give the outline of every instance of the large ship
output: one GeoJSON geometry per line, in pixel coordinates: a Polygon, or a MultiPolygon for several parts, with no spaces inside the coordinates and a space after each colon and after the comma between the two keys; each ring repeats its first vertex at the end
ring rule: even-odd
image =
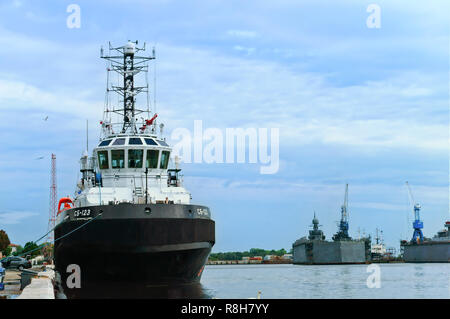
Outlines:
{"type": "Polygon", "coordinates": [[[204,206],[191,204],[191,194],[183,187],[178,158],[170,162],[172,149],[162,136],[163,124],[157,125],[157,115],[150,112],[148,75],[149,61],[155,58],[154,49],[152,56],[138,56],[138,52],[145,51],[145,44],[138,48],[138,41],[130,42],[120,47],[113,47],[109,43],[109,53],[105,55],[102,47],[100,56],[107,61],[107,85],[104,115],[101,125],[101,137],[91,156],[85,151],[81,158],[81,178],[77,184],[74,198],[65,197],[60,200],[56,221],[54,255],[55,267],[61,278],[62,287],[67,297],[80,296],[79,290],[89,287],[109,287],[115,283],[134,283],[138,286],[154,286],[198,283],[211,249],[215,242],[215,223],[211,218],[210,208],[204,206]],[[72,271],[78,271],[82,284],[66,284],[71,281],[72,271]],[[117,83],[112,82],[110,72],[118,74],[117,83]],[[140,107],[136,96],[146,96],[140,107]],[[118,94],[118,99],[110,98],[112,94],[118,94]],[[169,164],[176,164],[170,169],[169,164]]]}
{"type": "Polygon", "coordinates": [[[382,235],[383,231],[381,229],[380,233],[378,228],[376,228],[375,243],[372,243],[371,248],[371,257],[372,261],[378,261],[383,259],[387,252],[386,247],[383,241],[382,235]]]}
{"type": "Polygon", "coordinates": [[[408,182],[405,183],[408,189],[411,204],[413,205],[414,217],[415,219],[413,223],[413,235],[410,241],[402,240],[400,244],[404,261],[406,262],[419,263],[437,262],[444,263],[450,262],[450,221],[445,222],[446,231],[445,229],[439,232],[431,239],[424,237],[422,231],[423,227],[423,223],[420,218],[421,205],[415,201],[408,182]]]}
{"type": "Polygon", "coordinates": [[[308,238],[304,237],[297,240],[293,243],[293,264],[358,264],[365,263],[370,261],[370,254],[371,244],[370,237],[355,240],[350,237],[348,232],[349,228],[348,215],[348,183],[346,186],[344,202],[341,208],[341,217],[338,232],[332,237],[333,241],[327,241],[323,232],[319,228],[319,222],[315,214],[312,223],[313,230],[310,230],[308,238]]]}
{"type": "Polygon", "coordinates": [[[430,263],[434,262],[439,263],[446,263],[450,262],[450,220],[445,223],[446,228],[439,232],[432,238],[423,238],[422,242],[413,238],[411,241],[402,241],[401,246],[403,253],[403,258],[405,262],[418,263],[430,263]]]}

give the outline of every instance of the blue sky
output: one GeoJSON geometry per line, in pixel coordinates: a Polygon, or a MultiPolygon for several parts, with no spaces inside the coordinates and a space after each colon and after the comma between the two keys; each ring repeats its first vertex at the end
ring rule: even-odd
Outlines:
{"type": "Polygon", "coordinates": [[[315,209],[328,239],[336,231],[345,185],[349,182],[350,234],[356,238],[358,229],[373,235],[377,227],[383,229],[387,245],[399,248],[399,238],[411,238],[413,216],[404,182],[409,181],[417,201],[421,203],[425,235],[431,237],[449,217],[449,20],[450,4],[446,1],[413,2],[405,1],[155,1],[59,1],[3,0],[0,4],[0,110],[2,121],[0,128],[0,227],[6,230],[12,242],[20,244],[39,238],[47,230],[50,177],[50,153],[57,154],[58,193],[59,197],[73,194],[78,172],[78,160],[84,148],[86,118],[90,124],[90,145],[97,143],[102,114],[106,76],[105,63],[99,57],[100,46],[110,41],[116,46],[135,39],[156,47],[157,111],[168,135],[177,127],[192,128],[194,120],[203,120],[203,127],[280,127],[280,170],[274,175],[259,175],[259,164],[184,164],[185,186],[192,192],[193,202],[209,206],[216,221],[216,251],[245,250],[255,247],[270,249],[290,248],[293,241],[307,233],[315,209]],[[370,29],[366,26],[367,8],[373,2],[381,7],[381,29],[370,29]],[[67,6],[74,3],[81,7],[81,28],[68,29],[66,25],[67,6]]]}

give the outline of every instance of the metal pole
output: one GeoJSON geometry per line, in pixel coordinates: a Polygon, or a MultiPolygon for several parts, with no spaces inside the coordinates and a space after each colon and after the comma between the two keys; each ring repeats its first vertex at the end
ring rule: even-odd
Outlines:
{"type": "Polygon", "coordinates": [[[145,203],[148,204],[148,180],[147,176],[148,172],[148,168],[146,168],[145,173],[146,177],[146,181],[145,196],[145,203]]]}

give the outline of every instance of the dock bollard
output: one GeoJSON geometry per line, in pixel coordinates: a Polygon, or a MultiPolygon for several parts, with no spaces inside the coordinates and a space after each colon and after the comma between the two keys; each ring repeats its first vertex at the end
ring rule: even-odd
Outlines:
{"type": "Polygon", "coordinates": [[[25,270],[24,269],[20,275],[21,277],[20,284],[21,282],[20,290],[22,290],[31,283],[32,278],[36,277],[38,274],[38,272],[32,270],[26,269],[25,270]]]}

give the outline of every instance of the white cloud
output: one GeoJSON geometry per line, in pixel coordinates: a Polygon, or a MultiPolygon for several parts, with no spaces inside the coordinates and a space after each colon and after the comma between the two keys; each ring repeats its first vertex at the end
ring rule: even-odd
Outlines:
{"type": "MultiPolygon", "coordinates": [[[[71,94],[67,94],[71,91],[63,92],[50,91],[42,89],[23,81],[0,79],[0,109],[9,110],[13,109],[22,112],[25,110],[38,110],[44,113],[49,111],[80,116],[80,114],[94,116],[101,114],[102,106],[101,102],[95,101],[91,101],[78,97],[80,93],[74,90],[71,94]]],[[[102,94],[99,91],[99,96],[102,94]]]]}
{"type": "Polygon", "coordinates": [[[255,50],[255,48],[244,47],[242,46],[237,45],[233,47],[234,50],[244,52],[248,55],[252,54],[255,50]]]}
{"type": "Polygon", "coordinates": [[[11,53],[15,54],[25,52],[32,52],[36,55],[43,54],[48,54],[56,52],[61,52],[64,47],[54,42],[41,37],[40,38],[12,31],[1,26],[0,27],[0,45],[9,49],[4,53],[11,53]]]}
{"type": "Polygon", "coordinates": [[[326,119],[313,121],[303,120],[296,121],[298,126],[294,127],[294,122],[281,134],[290,139],[295,139],[297,144],[307,144],[322,143],[328,145],[343,145],[358,148],[362,151],[375,148],[396,148],[403,149],[432,150],[444,152],[448,149],[448,126],[444,124],[420,124],[401,119],[390,119],[344,120],[325,118],[326,119]]]}
{"type": "Polygon", "coordinates": [[[392,204],[381,202],[354,202],[353,204],[352,202],[352,207],[357,208],[365,208],[376,209],[382,211],[392,211],[405,212],[405,205],[397,204],[392,204]]]}
{"type": "Polygon", "coordinates": [[[255,38],[259,36],[257,32],[253,31],[245,30],[228,30],[227,33],[227,35],[238,38],[243,38],[248,39],[255,38]]]}
{"type": "Polygon", "coordinates": [[[206,126],[213,127],[279,127],[282,138],[297,145],[320,143],[331,145],[346,145],[357,148],[403,148],[446,151],[448,146],[447,89],[441,75],[424,73],[417,71],[400,71],[383,79],[344,86],[336,86],[327,80],[327,74],[323,74],[291,69],[287,66],[271,61],[243,59],[207,51],[161,45],[160,50],[163,61],[158,67],[161,77],[158,81],[160,105],[168,105],[162,109],[172,124],[167,128],[190,125],[194,119],[203,119],[206,126]],[[178,119],[179,105],[183,105],[184,124],[178,119]],[[169,96],[168,91],[177,91],[176,96],[169,96]]]}
{"type": "Polygon", "coordinates": [[[38,215],[38,214],[34,212],[22,211],[12,211],[8,212],[0,212],[0,224],[18,224],[25,220],[25,219],[38,215]]]}
{"type": "Polygon", "coordinates": [[[22,2],[18,0],[13,0],[12,3],[13,6],[17,8],[21,7],[22,6],[22,2]]]}
{"type": "MultiPolygon", "coordinates": [[[[171,46],[159,44],[160,57],[158,63],[158,110],[160,121],[166,122],[168,132],[177,127],[190,127],[194,119],[203,119],[205,127],[279,127],[283,143],[294,145],[316,144],[345,145],[361,150],[383,148],[402,148],[444,151],[448,150],[448,121],[441,115],[446,109],[446,87],[439,76],[419,72],[405,71],[384,79],[347,86],[335,86],[327,80],[326,75],[293,69],[273,61],[232,57],[210,51],[171,46]],[[178,116],[182,107],[183,117],[178,116]]],[[[101,87],[95,92],[88,88],[88,94],[70,87],[59,90],[40,89],[37,85],[20,80],[12,80],[4,76],[0,80],[0,109],[23,111],[29,109],[62,113],[80,117],[101,119],[103,107],[101,100],[104,93],[101,87]],[[91,101],[90,96],[99,97],[91,101]]]]}

